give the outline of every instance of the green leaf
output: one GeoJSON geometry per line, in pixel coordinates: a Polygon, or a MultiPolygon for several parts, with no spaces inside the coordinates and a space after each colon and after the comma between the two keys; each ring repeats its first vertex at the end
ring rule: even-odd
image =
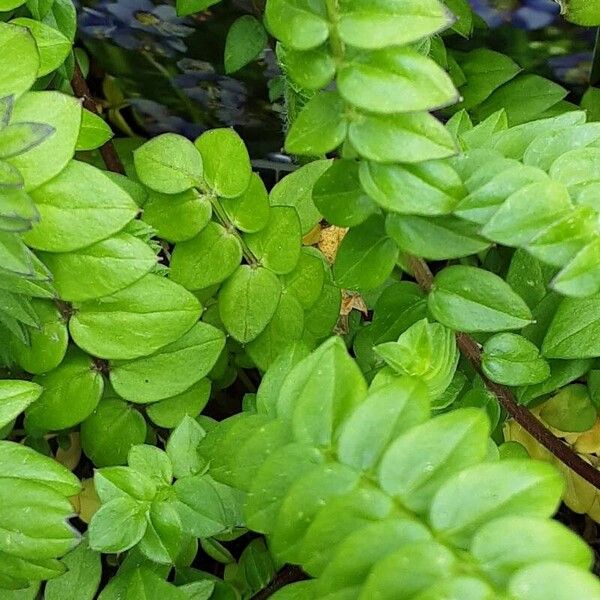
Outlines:
{"type": "Polygon", "coordinates": [[[116,392],[126,400],[140,404],[145,404],[168,398],[182,393],[209,373],[215,364],[225,345],[225,337],[222,331],[206,323],[197,322],[191,329],[173,343],[163,347],[152,355],[125,362],[113,362],[110,366],[110,380],[116,392]]]}
{"type": "Polygon", "coordinates": [[[545,357],[566,359],[571,358],[594,358],[600,355],[600,295],[596,294],[592,297],[579,299],[575,298],[564,298],[559,305],[542,344],[542,353],[545,357]]]}
{"type": "Polygon", "coordinates": [[[161,194],[151,190],[143,208],[143,219],[157,231],[158,236],[172,242],[179,242],[191,239],[204,229],[209,222],[212,214],[212,208],[209,199],[194,189],[190,189],[178,194],[161,194]]]}
{"type": "Polygon", "coordinates": [[[257,532],[268,533],[272,532],[281,503],[290,487],[304,474],[310,471],[323,462],[322,454],[312,446],[297,444],[289,444],[269,456],[262,464],[256,473],[252,482],[252,486],[245,503],[244,510],[248,526],[257,532]]]}
{"type": "MultiPolygon", "coordinates": [[[[429,539],[430,535],[425,527],[413,519],[398,518],[400,519],[388,519],[367,525],[351,534],[341,543],[331,562],[326,568],[323,574],[317,581],[316,594],[324,598],[337,592],[343,597],[356,597],[372,569],[383,559],[395,551],[415,542],[429,539]],[[347,592],[346,596],[342,595],[347,592]]],[[[402,589],[402,585],[389,588],[395,591],[402,589]]],[[[396,569],[399,563],[395,561],[396,569]]],[[[408,564],[415,564],[412,560],[408,564]]]]}
{"type": "Polygon", "coordinates": [[[337,92],[321,92],[314,96],[304,107],[298,116],[293,122],[286,138],[285,147],[286,151],[293,154],[312,156],[321,156],[337,148],[345,140],[347,129],[347,124],[344,114],[344,104],[337,92]]]}
{"type": "Polygon", "coordinates": [[[83,248],[109,237],[123,228],[138,213],[138,207],[130,196],[106,176],[103,172],[88,164],[72,160],[63,171],[55,178],[33,191],[31,195],[40,214],[40,220],[24,237],[27,244],[36,249],[51,252],[69,252],[83,248]]]}
{"type": "Polygon", "coordinates": [[[246,343],[254,339],[262,332],[273,317],[277,308],[281,294],[281,284],[277,276],[270,271],[262,267],[252,267],[244,264],[238,268],[222,287],[218,301],[220,317],[227,331],[239,342],[246,343]]]}
{"type": "Polygon", "coordinates": [[[44,489],[50,489],[65,497],[72,496],[78,494],[81,488],[78,478],[65,467],[56,461],[39,453],[28,446],[8,441],[0,441],[0,451],[3,460],[0,464],[0,478],[28,481],[37,485],[43,484],[44,489]]]}
{"type": "Polygon", "coordinates": [[[23,122],[10,124],[0,130],[0,158],[4,159],[24,153],[40,144],[54,133],[54,129],[50,126],[42,123],[23,122]]]}
{"type": "Polygon", "coordinates": [[[512,194],[495,213],[481,231],[482,235],[498,243],[513,246],[521,246],[526,244],[558,219],[569,214],[572,206],[567,188],[562,184],[552,181],[533,183],[512,194]]]}
{"type": "MultiPolygon", "coordinates": [[[[0,98],[13,95],[17,98],[30,89],[36,80],[40,62],[39,53],[32,35],[27,29],[2,22],[0,26],[0,56],[4,56],[2,72],[0,76],[0,98]]],[[[3,0],[1,11],[11,10],[24,3],[19,0],[3,0]]]]}
{"type": "Polygon", "coordinates": [[[324,285],[325,275],[325,268],[321,257],[308,248],[303,248],[300,254],[299,260],[294,270],[287,274],[281,279],[284,286],[284,292],[290,292],[301,305],[303,309],[308,309],[315,304],[321,293],[324,285]]]}
{"type": "Polygon", "coordinates": [[[540,417],[551,426],[561,431],[572,432],[585,432],[593,427],[597,418],[597,411],[591,400],[587,387],[581,384],[573,384],[563,388],[549,400],[544,403],[540,412],[540,417]]]}
{"type": "Polygon", "coordinates": [[[374,350],[397,374],[420,378],[428,388],[429,396],[432,401],[437,399],[446,389],[450,385],[458,364],[459,354],[454,333],[438,323],[431,324],[424,318],[413,325],[399,337],[396,342],[388,342],[375,346],[374,350]]]}
{"type": "Polygon", "coordinates": [[[239,510],[241,501],[240,494],[236,491],[211,479],[208,475],[199,475],[181,478],[173,486],[177,498],[176,507],[178,511],[185,531],[196,537],[203,538],[211,537],[229,528],[241,524],[241,517],[239,510]]]}
{"type": "Polygon", "coordinates": [[[143,505],[156,497],[157,489],[155,482],[145,475],[131,468],[120,466],[113,467],[106,467],[95,471],[94,476],[94,486],[98,496],[104,504],[111,502],[112,500],[124,497],[134,499],[143,505]]]}
{"type": "Polygon", "coordinates": [[[600,584],[595,576],[572,566],[554,562],[542,562],[527,567],[518,572],[510,581],[509,586],[511,596],[518,600],[562,600],[569,600],[572,596],[574,591],[589,600],[600,600],[600,584]]]}
{"type": "Polygon", "coordinates": [[[233,129],[225,128],[208,130],[195,141],[195,146],[201,154],[204,164],[204,177],[209,187],[219,196],[230,198],[237,197],[244,193],[249,186],[252,172],[248,152],[243,141],[233,129]]]}
{"type": "Polygon", "coordinates": [[[271,208],[268,223],[259,232],[246,234],[244,238],[251,251],[264,267],[278,274],[285,274],[291,272],[298,263],[302,243],[301,234],[301,226],[298,214],[293,207],[285,206],[276,206],[271,208]]]}
{"type": "Polygon", "coordinates": [[[453,475],[462,471],[469,466],[477,464],[485,458],[488,446],[489,422],[482,410],[464,408],[434,418],[409,430],[394,441],[385,453],[380,464],[378,478],[383,490],[396,497],[411,510],[421,513],[427,511],[441,486],[453,475]]]}
{"type": "Polygon", "coordinates": [[[205,437],[206,433],[196,420],[186,415],[176,428],[172,432],[166,445],[166,452],[171,462],[173,469],[173,474],[177,479],[193,475],[203,470],[205,463],[203,459],[198,453],[198,446],[202,439],[205,437]]]}
{"type": "Polygon", "coordinates": [[[314,49],[303,51],[294,50],[288,47],[284,47],[278,44],[276,48],[277,57],[284,66],[286,75],[294,82],[302,88],[310,90],[318,90],[326,87],[333,80],[336,70],[336,65],[327,45],[322,46],[314,49]]]}
{"type": "Polygon", "coordinates": [[[455,142],[451,135],[440,122],[428,113],[413,113],[411,114],[379,115],[362,114],[355,117],[348,127],[349,140],[360,155],[369,160],[380,162],[393,162],[416,163],[428,160],[450,157],[457,152],[455,142]]]}
{"type": "Polygon", "coordinates": [[[225,43],[225,52],[224,61],[226,74],[234,73],[258,57],[267,44],[267,35],[261,23],[254,17],[250,15],[245,15],[236,19],[229,29],[227,35],[225,43]]]}
{"type": "Polygon", "coordinates": [[[304,311],[302,306],[293,294],[284,291],[280,297],[278,306],[271,320],[263,331],[254,339],[247,344],[246,349],[249,356],[261,370],[266,371],[274,361],[282,350],[294,342],[301,339],[304,328],[304,311]]]}
{"type": "Polygon", "coordinates": [[[182,136],[171,133],[165,133],[152,139],[134,151],[134,162],[137,175],[144,184],[155,191],[168,194],[174,194],[183,192],[199,184],[203,173],[203,161],[198,151],[191,142],[182,136]]]}
{"type": "Polygon", "coordinates": [[[360,168],[360,180],[364,189],[380,206],[389,211],[407,214],[432,215],[445,215],[451,213],[466,192],[461,179],[456,171],[446,162],[434,161],[413,165],[394,165],[363,162],[360,168]]]}
{"type": "Polygon", "coordinates": [[[32,299],[32,306],[39,320],[39,329],[29,329],[29,345],[15,338],[11,342],[11,352],[18,364],[29,373],[38,374],[50,371],[58,366],[62,361],[67,350],[68,342],[68,331],[67,326],[55,303],[47,300],[32,299]]]}
{"type": "Polygon", "coordinates": [[[367,49],[374,49],[392,46],[401,46],[415,42],[439,32],[451,24],[452,16],[442,3],[437,0],[397,0],[382,2],[375,0],[345,0],[340,3],[340,16],[338,24],[339,35],[343,41],[352,46],[367,49]]]}
{"type": "Polygon", "coordinates": [[[426,316],[426,297],[416,284],[408,282],[399,282],[391,285],[384,290],[375,304],[373,318],[371,326],[373,330],[373,342],[376,344],[384,342],[397,340],[400,335],[412,325],[426,316]]]}
{"type": "MultiPolygon", "coordinates": [[[[579,251],[571,261],[561,270],[552,283],[552,288],[562,294],[578,297],[585,297],[597,293],[600,289],[600,237],[593,237],[593,241],[579,251]]],[[[590,235],[590,228],[584,226],[583,236],[592,238],[593,234],[590,235]]],[[[573,246],[582,241],[575,235],[569,240],[573,246]]]]}
{"type": "Polygon", "coordinates": [[[242,257],[242,250],[237,234],[228,231],[217,223],[211,222],[192,239],[177,243],[173,252],[170,267],[170,278],[188,289],[195,290],[206,288],[224,281],[239,267],[242,257]]]}
{"type": "Polygon", "coordinates": [[[287,493],[280,507],[270,539],[270,548],[276,558],[281,561],[298,562],[300,557],[299,552],[304,536],[316,515],[331,499],[348,494],[357,486],[360,477],[357,471],[339,463],[329,464],[325,463],[316,467],[297,479],[287,493]]]}
{"type": "Polygon", "coordinates": [[[370,470],[375,468],[388,445],[397,437],[414,426],[419,425],[429,419],[429,405],[426,388],[414,378],[396,378],[388,384],[369,392],[367,397],[353,412],[343,424],[338,442],[338,456],[340,461],[359,470],[370,470]]]}
{"type": "Polygon", "coordinates": [[[151,505],[148,517],[148,526],[139,546],[141,553],[154,562],[164,564],[173,564],[178,556],[183,536],[182,524],[177,511],[172,503],[155,501],[151,505]]]}
{"type": "Polygon", "coordinates": [[[471,110],[479,105],[491,95],[493,91],[516,76],[522,69],[510,57],[486,48],[477,48],[459,59],[461,68],[468,82],[459,89],[463,100],[459,106],[467,110],[471,110]]]}
{"type": "Polygon", "coordinates": [[[540,383],[550,377],[550,368],[548,364],[540,355],[538,348],[524,337],[509,333],[494,335],[485,342],[482,357],[482,368],[488,378],[499,384],[515,386],[528,385],[540,383]]]}
{"type": "Polygon", "coordinates": [[[342,227],[352,227],[358,225],[364,221],[372,214],[376,212],[377,208],[372,199],[363,189],[359,177],[359,162],[341,159],[334,162],[320,177],[315,183],[312,196],[315,205],[318,210],[329,223],[342,227]]]}
{"type": "Polygon", "coordinates": [[[362,590],[366,597],[372,597],[380,589],[385,590],[380,596],[386,600],[408,600],[436,583],[448,573],[452,573],[454,569],[455,558],[448,548],[434,541],[424,541],[408,544],[383,557],[375,564],[368,576],[362,590]]]}
{"type": "Polygon", "coordinates": [[[111,139],[114,135],[110,126],[102,117],[84,108],[82,112],[82,121],[77,141],[76,150],[81,151],[93,150],[102,146],[111,139]]]}
{"type": "MultiPolygon", "coordinates": [[[[65,554],[77,544],[76,533],[68,522],[68,517],[74,512],[69,501],[63,494],[36,481],[29,481],[24,479],[0,478],[0,528],[3,532],[0,548],[3,561],[3,575],[11,577],[10,558],[16,559],[17,564],[22,563],[25,579],[39,579],[48,578],[48,574],[40,576],[34,571],[28,578],[27,568],[30,560],[34,569],[37,562],[48,562],[65,554]]],[[[56,565],[58,572],[63,571],[62,565],[56,565]]]]}
{"type": "Polygon", "coordinates": [[[4,427],[8,423],[12,421],[30,405],[38,399],[44,389],[37,384],[29,381],[11,380],[0,380],[0,427],[4,427]]]}
{"type": "Polygon", "coordinates": [[[265,227],[268,221],[270,208],[269,203],[269,196],[265,186],[259,175],[253,172],[247,189],[239,196],[235,198],[221,198],[220,202],[228,217],[236,228],[244,232],[256,232],[265,227]]]}
{"type": "MultiPolygon", "coordinates": [[[[41,92],[29,92],[18,99],[13,112],[11,123],[28,122],[41,122],[53,128],[55,133],[47,138],[40,144],[26,152],[8,159],[8,162],[20,172],[24,178],[26,191],[34,190],[60,173],[67,165],[73,156],[80,128],[82,108],[78,99],[53,91],[43,91],[41,92]]],[[[91,189],[92,181],[87,181],[86,189],[91,189]]],[[[78,187],[83,187],[81,180],[78,187]]]]}
{"type": "Polygon", "coordinates": [[[500,87],[473,111],[476,119],[480,121],[501,109],[505,110],[509,121],[509,125],[513,126],[535,120],[544,111],[565,98],[567,91],[559,85],[543,77],[533,74],[525,74],[517,77],[500,87]],[[523,102],[523,98],[527,98],[527,102],[523,102]]]}
{"type": "Polygon", "coordinates": [[[39,253],[40,257],[52,273],[55,285],[61,299],[74,302],[80,302],[110,295],[130,285],[151,271],[158,263],[153,249],[142,240],[127,233],[118,233],[110,238],[68,253],[39,253]]]}
{"type": "Polygon", "coordinates": [[[79,545],[62,559],[63,564],[67,567],[67,571],[58,577],[46,582],[44,593],[45,600],[93,600],[99,587],[102,573],[101,555],[89,548],[88,542],[85,538],[79,545]]]}
{"type": "Polygon", "coordinates": [[[39,52],[40,63],[37,76],[41,77],[57,69],[65,60],[71,50],[71,41],[56,29],[36,20],[22,17],[11,21],[12,24],[27,28],[33,36],[39,52]]]}
{"type": "Polygon", "coordinates": [[[456,265],[445,268],[436,275],[428,301],[428,307],[434,317],[443,324],[457,331],[475,332],[480,331],[499,331],[522,328],[529,324],[532,318],[530,310],[522,299],[510,287],[507,283],[498,276],[488,271],[472,267],[456,265]]]}
{"type": "Polygon", "coordinates": [[[146,412],[149,418],[158,426],[171,429],[177,426],[182,420],[186,416],[196,417],[207,404],[210,396],[211,387],[209,379],[202,379],[182,393],[158,402],[151,405],[146,408],[146,412]]]}
{"type": "Polygon", "coordinates": [[[372,216],[359,226],[352,228],[344,238],[338,250],[333,271],[337,284],[342,288],[358,290],[367,290],[376,288],[385,282],[395,266],[398,254],[398,248],[394,241],[385,234],[384,222],[380,216],[372,216]]]}
{"type": "Polygon", "coordinates": [[[142,538],[146,530],[147,525],[145,513],[146,509],[144,505],[129,497],[123,496],[112,500],[106,504],[102,505],[92,518],[88,530],[91,549],[107,553],[117,553],[122,552],[136,545],[142,538]]]}
{"type": "Polygon", "coordinates": [[[211,6],[217,4],[221,0],[176,0],[176,7],[178,16],[186,16],[202,12],[211,6]]]}
{"type": "Polygon", "coordinates": [[[600,25],[600,11],[597,2],[586,2],[583,0],[559,0],[561,11],[564,15],[566,19],[573,23],[584,26],[595,26],[600,25]]]}
{"type": "Polygon", "coordinates": [[[76,344],[94,356],[109,359],[132,359],[151,354],[160,348],[177,339],[192,327],[200,315],[200,305],[196,298],[182,287],[158,275],[149,274],[130,286],[108,297],[81,303],[76,313],[70,320],[69,327],[71,335],[76,344]]]}
{"type": "Polygon", "coordinates": [[[458,93],[446,72],[431,59],[407,47],[395,47],[358,54],[338,69],[337,84],[340,95],[353,106],[366,111],[388,114],[402,112],[412,112],[435,109],[452,104],[458,99],[458,93]]]}
{"type": "Polygon", "coordinates": [[[81,424],[80,433],[81,445],[84,452],[92,461],[96,467],[102,467],[126,464],[129,450],[133,445],[143,443],[147,434],[147,427],[143,415],[125,402],[115,398],[106,398],[101,400],[92,414],[81,424]]]}
{"type": "Polygon", "coordinates": [[[311,445],[329,447],[335,438],[337,430],[345,419],[366,397],[366,383],[362,374],[356,363],[351,359],[341,338],[334,337],[323,344],[310,356],[299,363],[291,372],[284,382],[278,398],[277,411],[279,417],[290,423],[297,442],[311,445]]]}
{"type": "Polygon", "coordinates": [[[404,252],[430,260],[442,260],[465,257],[482,252],[490,246],[489,242],[477,234],[478,227],[467,221],[451,216],[427,217],[409,215],[389,214],[386,219],[386,232],[398,245],[404,252]]]}
{"type": "Polygon", "coordinates": [[[531,564],[548,561],[556,561],[586,570],[590,568],[592,557],[590,549],[585,542],[564,525],[552,520],[547,521],[536,517],[508,516],[495,519],[481,527],[474,536],[471,550],[475,558],[482,564],[485,571],[501,584],[505,584],[514,573],[531,564]],[[519,531],[519,536],[507,536],[506,531],[519,531]]]}
{"type": "Polygon", "coordinates": [[[308,0],[285,0],[275,1],[271,0],[266,4],[265,17],[267,26],[271,33],[285,45],[297,50],[307,50],[321,45],[329,38],[329,29],[324,2],[312,2],[308,0]]]}
{"type": "Polygon", "coordinates": [[[38,400],[26,410],[26,426],[28,430],[41,432],[66,429],[82,422],[93,412],[101,398],[104,385],[102,375],[95,369],[91,358],[78,351],[74,350],[69,353],[58,367],[52,371],[35,377],[35,382],[42,386],[44,391],[38,400]]]}
{"type": "Polygon", "coordinates": [[[171,462],[166,452],[154,446],[142,444],[132,446],[129,451],[127,461],[130,467],[152,479],[158,485],[170,485],[172,482],[173,475],[171,462]]]}
{"type": "Polygon", "coordinates": [[[270,201],[273,206],[293,206],[298,213],[301,223],[303,236],[307,234],[321,219],[321,215],[313,203],[313,189],[316,182],[327,170],[332,164],[332,160],[315,160],[302,166],[279,181],[272,189],[270,193],[270,201]]]}
{"type": "Polygon", "coordinates": [[[550,517],[559,505],[564,486],[563,478],[553,466],[543,462],[526,459],[514,459],[474,466],[449,480],[443,485],[434,498],[429,517],[433,528],[460,547],[465,548],[469,545],[474,534],[480,526],[495,518],[514,515],[525,516],[550,517]],[[482,489],[486,489],[486,494],[477,493],[482,489]]]}

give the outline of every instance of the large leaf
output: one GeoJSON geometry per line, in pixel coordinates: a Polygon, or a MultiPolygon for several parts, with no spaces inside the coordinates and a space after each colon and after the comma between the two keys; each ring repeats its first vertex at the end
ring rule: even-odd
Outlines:
{"type": "Polygon", "coordinates": [[[431,59],[411,49],[404,47],[387,49],[359,54],[338,70],[337,83],[340,94],[346,101],[362,110],[381,113],[413,112],[438,108],[454,103],[458,98],[458,94],[449,76],[431,59]]]}
{"type": "Polygon", "coordinates": [[[575,358],[593,358],[600,355],[600,294],[584,299],[566,298],[562,300],[547,332],[542,347],[542,354],[549,358],[558,358],[562,359],[575,358]]]}
{"type": "Polygon", "coordinates": [[[437,0],[341,0],[340,5],[339,34],[343,41],[352,46],[368,49],[373,49],[405,45],[419,40],[446,28],[452,21],[452,16],[443,4],[437,0]]]}
{"type": "Polygon", "coordinates": [[[198,322],[178,340],[160,349],[156,354],[127,362],[116,362],[111,364],[110,379],[115,390],[121,397],[132,402],[144,404],[161,400],[181,393],[208,374],[216,362],[225,344],[224,333],[207,323],[198,322]]]}
{"type": "MultiPolygon", "coordinates": [[[[15,168],[23,175],[26,190],[33,190],[57,175],[62,171],[73,156],[80,128],[82,109],[78,99],[53,91],[30,92],[19,98],[15,106],[11,122],[39,122],[47,124],[54,129],[55,133],[47,138],[43,142],[24,153],[7,160],[15,168]]],[[[91,189],[89,181],[86,189],[91,189]]]]}
{"type": "Polygon", "coordinates": [[[156,266],[157,260],[153,249],[142,240],[130,234],[123,232],[89,246],[67,253],[40,253],[40,257],[53,274],[53,282],[61,298],[68,301],[78,302],[109,295],[130,285],[144,276],[156,266]]]}
{"type": "Polygon", "coordinates": [[[70,320],[69,327],[74,342],[92,355],[108,359],[132,359],[150,354],[178,338],[191,328],[200,315],[200,304],[194,296],[182,287],[158,275],[149,274],[130,286],[110,296],[88,301],[80,304],[76,313],[70,320]]]}
{"type": "Polygon", "coordinates": [[[33,229],[24,235],[25,240],[32,248],[52,252],[68,252],[88,246],[109,237],[120,230],[136,216],[138,208],[134,201],[125,191],[110,180],[101,170],[82,162],[72,161],[59,175],[31,193],[40,214],[40,220],[33,229]]]}
{"type": "MultiPolygon", "coordinates": [[[[2,72],[0,76],[0,98],[12,95],[18,97],[28,90],[36,80],[39,67],[39,54],[33,37],[29,31],[24,28],[2,22],[0,26],[0,55],[4,57],[2,72]]],[[[18,0],[11,6],[3,6],[2,10],[9,10],[23,3],[18,0]]]]}
{"type": "Polygon", "coordinates": [[[532,321],[531,312],[523,300],[510,287],[505,281],[491,272],[473,267],[461,266],[450,266],[436,275],[428,301],[429,310],[438,321],[457,331],[499,331],[523,328],[532,321]]]}

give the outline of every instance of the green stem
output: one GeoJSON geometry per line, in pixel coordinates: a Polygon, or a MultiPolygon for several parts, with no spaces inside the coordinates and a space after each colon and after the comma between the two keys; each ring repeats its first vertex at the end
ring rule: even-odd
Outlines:
{"type": "Polygon", "coordinates": [[[329,40],[332,53],[338,65],[343,61],[345,54],[345,49],[344,44],[339,35],[337,24],[339,19],[338,12],[338,0],[326,0],[327,15],[330,22],[331,23],[329,40]]]}
{"type": "Polygon", "coordinates": [[[223,227],[236,237],[241,246],[244,257],[249,264],[254,267],[259,265],[260,263],[259,259],[255,256],[248,246],[243,238],[230,220],[221,204],[216,196],[209,194],[209,196],[214,213],[217,219],[223,227]]]}

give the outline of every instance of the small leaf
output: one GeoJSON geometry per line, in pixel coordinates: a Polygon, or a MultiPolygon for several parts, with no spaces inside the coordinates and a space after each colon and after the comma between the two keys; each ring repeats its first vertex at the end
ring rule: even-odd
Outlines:
{"type": "Polygon", "coordinates": [[[522,299],[498,276],[482,269],[458,265],[445,268],[436,275],[428,301],[429,310],[437,320],[456,331],[498,331],[522,328],[529,324],[532,318],[530,310],[522,299]]]}
{"type": "Polygon", "coordinates": [[[394,241],[386,235],[383,220],[378,216],[372,216],[360,225],[352,229],[344,238],[337,253],[334,268],[334,276],[338,285],[346,289],[361,290],[373,289],[384,283],[394,268],[398,254],[398,248],[394,241]]]}
{"type": "Polygon", "coordinates": [[[550,377],[550,368],[548,364],[540,355],[538,348],[527,339],[517,335],[508,333],[494,335],[485,342],[482,357],[482,367],[485,374],[493,381],[500,384],[515,386],[528,385],[540,383],[550,377]]]}
{"type": "Polygon", "coordinates": [[[38,399],[44,389],[37,384],[29,381],[9,380],[0,380],[0,427],[3,427],[14,419],[30,405],[38,399]]]}
{"type": "Polygon", "coordinates": [[[173,469],[173,475],[178,479],[196,474],[202,470],[205,465],[205,461],[201,457],[198,452],[198,446],[201,440],[205,437],[206,433],[196,420],[186,415],[180,423],[173,431],[170,436],[166,446],[166,452],[171,462],[173,469]]]}
{"type": "Polygon", "coordinates": [[[227,198],[239,197],[248,188],[252,172],[248,152],[243,141],[233,129],[224,128],[210,130],[204,133],[195,141],[195,145],[202,156],[204,167],[204,177],[206,182],[217,195],[227,198]]]}
{"type": "Polygon", "coordinates": [[[551,426],[561,431],[570,432],[585,432],[592,428],[596,421],[597,417],[596,409],[591,400],[587,387],[581,384],[573,384],[563,388],[556,394],[542,405],[540,412],[540,417],[551,426]]]}
{"type": "Polygon", "coordinates": [[[77,142],[76,151],[83,151],[92,150],[102,146],[114,136],[111,128],[102,117],[84,108],[82,114],[82,121],[77,142]]]}
{"type": "Polygon", "coordinates": [[[225,345],[225,337],[222,331],[206,323],[198,322],[175,342],[161,348],[157,353],[131,361],[110,363],[110,380],[116,392],[125,399],[133,403],[145,404],[165,399],[182,393],[209,373],[214,366],[225,345]]]}
{"type": "MultiPolygon", "coordinates": [[[[1,26],[0,41],[0,55],[9,59],[2,62],[4,67],[0,76],[0,99],[10,95],[20,96],[30,88],[36,80],[40,62],[39,53],[33,37],[27,29],[3,22],[1,26]]],[[[5,0],[2,5],[1,11],[11,10],[25,3],[20,0],[5,0]]]]}
{"type": "Polygon", "coordinates": [[[142,538],[146,530],[147,525],[144,505],[139,503],[131,497],[120,497],[102,505],[92,518],[89,527],[90,548],[105,553],[117,553],[122,552],[136,545],[142,538]]]}
{"type": "Polygon", "coordinates": [[[238,341],[246,343],[254,339],[263,331],[274,315],[278,305],[281,292],[281,284],[277,276],[270,271],[262,267],[252,267],[244,264],[238,268],[222,287],[218,302],[220,316],[228,332],[238,341]]]}
{"type": "Polygon", "coordinates": [[[347,125],[344,115],[344,107],[342,99],[336,92],[321,92],[316,95],[308,102],[294,121],[286,138],[285,147],[288,153],[311,156],[321,156],[337,148],[346,139],[347,125]]]}
{"type": "Polygon", "coordinates": [[[265,18],[269,29],[275,37],[279,39],[285,45],[297,50],[307,50],[318,46],[325,42],[329,36],[329,28],[326,20],[325,7],[324,3],[314,3],[309,0],[282,0],[275,2],[268,2],[266,6],[265,18]]]}
{"type": "Polygon", "coordinates": [[[136,172],[143,184],[160,193],[174,194],[183,192],[195,186],[200,182],[203,171],[203,162],[199,152],[190,141],[179,135],[168,133],[157,136],[134,151],[134,160],[136,172]]]}
{"type": "Polygon", "coordinates": [[[261,23],[254,17],[250,15],[245,15],[240,17],[233,23],[228,31],[225,46],[225,55],[224,60],[226,74],[234,73],[249,63],[260,55],[267,43],[267,35],[261,23]]]}

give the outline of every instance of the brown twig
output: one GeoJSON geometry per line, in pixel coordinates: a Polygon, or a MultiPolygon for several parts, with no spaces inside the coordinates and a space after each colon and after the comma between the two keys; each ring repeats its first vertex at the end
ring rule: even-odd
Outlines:
{"type": "MultiPolygon", "coordinates": [[[[499,403],[506,411],[519,425],[563,463],[593,486],[600,490],[600,471],[584,460],[569,447],[554,435],[526,407],[519,405],[510,389],[502,385],[497,384],[488,379],[482,371],[481,349],[478,343],[468,334],[460,332],[456,334],[457,344],[462,354],[480,375],[486,386],[496,397],[499,403]]],[[[416,280],[424,291],[429,292],[433,285],[433,276],[426,262],[418,257],[410,257],[410,265],[416,280]]]]}
{"type": "MultiPolygon", "coordinates": [[[[92,96],[89,88],[77,61],[75,61],[74,73],[71,81],[71,85],[76,96],[82,99],[83,105],[86,109],[95,114],[99,115],[96,103],[92,96]]],[[[108,170],[122,174],[126,173],[119,157],[111,140],[108,140],[99,150],[102,158],[108,170]]]]}
{"type": "Polygon", "coordinates": [[[272,581],[264,588],[252,597],[251,600],[265,600],[271,596],[280,589],[290,584],[308,579],[308,577],[299,567],[292,565],[285,565],[276,575],[272,581]]]}

